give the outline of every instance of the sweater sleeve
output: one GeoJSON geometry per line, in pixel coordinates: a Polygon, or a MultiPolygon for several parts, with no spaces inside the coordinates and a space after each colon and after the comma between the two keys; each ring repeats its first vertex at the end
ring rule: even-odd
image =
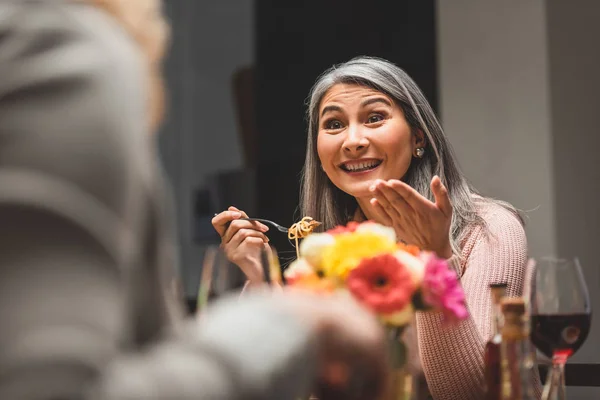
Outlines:
{"type": "MultiPolygon", "coordinates": [[[[458,399],[463,400],[482,398],[484,385],[484,367],[483,358],[485,343],[492,334],[493,328],[492,305],[489,284],[499,282],[507,282],[507,296],[520,296],[523,291],[527,258],[527,242],[523,227],[514,215],[500,206],[490,205],[482,215],[488,228],[474,228],[463,245],[463,261],[458,269],[470,314],[469,318],[452,327],[443,327],[441,315],[437,313],[417,313],[417,326],[420,357],[430,391],[435,399],[442,400],[458,399]]],[[[539,393],[539,378],[536,371],[534,379],[539,393]]]]}

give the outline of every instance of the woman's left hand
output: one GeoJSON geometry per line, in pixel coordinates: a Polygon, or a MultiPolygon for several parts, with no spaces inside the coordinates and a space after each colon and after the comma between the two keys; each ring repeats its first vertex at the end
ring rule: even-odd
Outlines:
{"type": "Polygon", "coordinates": [[[435,203],[424,197],[409,185],[399,180],[392,180],[386,181],[378,180],[372,185],[371,190],[373,197],[370,202],[382,223],[395,229],[398,239],[417,246],[424,250],[435,251],[439,257],[448,258],[452,257],[452,250],[450,242],[450,230],[452,214],[452,206],[446,189],[439,177],[435,176],[432,180],[431,187],[435,203]]]}

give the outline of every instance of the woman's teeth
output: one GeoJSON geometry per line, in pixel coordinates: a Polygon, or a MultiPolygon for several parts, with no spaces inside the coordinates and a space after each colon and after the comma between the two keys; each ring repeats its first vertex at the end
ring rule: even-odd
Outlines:
{"type": "Polygon", "coordinates": [[[375,168],[376,167],[382,162],[378,161],[367,161],[369,162],[365,162],[350,164],[345,164],[341,167],[345,170],[351,172],[359,172],[364,171],[375,168]]]}

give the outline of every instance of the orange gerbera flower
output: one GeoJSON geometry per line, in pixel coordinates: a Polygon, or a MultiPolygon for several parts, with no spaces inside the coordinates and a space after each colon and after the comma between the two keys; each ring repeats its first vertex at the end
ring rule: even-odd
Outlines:
{"type": "Polygon", "coordinates": [[[416,288],[409,272],[399,260],[391,254],[386,253],[362,260],[358,266],[349,273],[347,280],[347,286],[350,292],[362,303],[375,312],[381,314],[391,314],[403,310],[410,302],[416,288]]]}

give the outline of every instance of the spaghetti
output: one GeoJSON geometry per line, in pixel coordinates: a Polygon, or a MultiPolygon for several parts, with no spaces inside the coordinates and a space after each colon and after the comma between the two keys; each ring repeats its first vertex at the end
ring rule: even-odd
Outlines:
{"type": "Polygon", "coordinates": [[[295,240],[295,244],[297,256],[299,259],[299,253],[298,240],[304,238],[310,234],[317,226],[321,225],[321,222],[317,221],[310,217],[304,217],[298,222],[293,224],[288,230],[288,239],[295,240]]]}

